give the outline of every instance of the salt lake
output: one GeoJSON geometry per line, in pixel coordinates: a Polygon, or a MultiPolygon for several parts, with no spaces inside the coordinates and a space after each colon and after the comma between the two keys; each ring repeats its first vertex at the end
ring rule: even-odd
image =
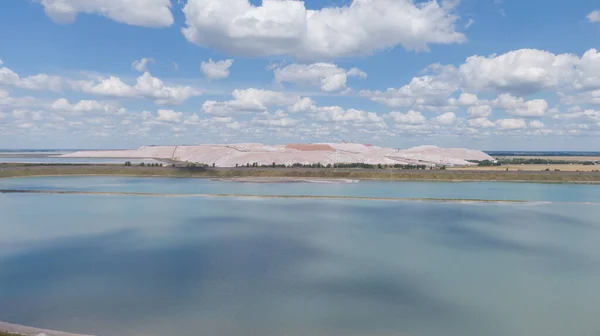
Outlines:
{"type": "Polygon", "coordinates": [[[105,336],[128,335],[288,335],[292,336],[343,335],[447,335],[451,336],[512,335],[597,335],[600,331],[600,244],[600,186],[567,184],[402,182],[364,181],[354,184],[255,184],[193,179],[109,177],[43,177],[0,180],[0,189],[148,192],[160,194],[234,194],[519,200],[525,203],[485,203],[319,199],[252,199],[232,197],[190,197],[23,194],[0,194],[0,321],[105,336]]]}

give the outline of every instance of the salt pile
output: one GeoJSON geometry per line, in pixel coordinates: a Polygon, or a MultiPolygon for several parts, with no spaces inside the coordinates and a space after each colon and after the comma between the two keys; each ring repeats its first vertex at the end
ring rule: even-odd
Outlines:
{"type": "Polygon", "coordinates": [[[256,164],[261,165],[286,165],[301,164],[306,165],[315,164],[330,165],[343,163],[420,165],[433,166],[465,166],[476,165],[472,161],[494,160],[495,159],[481,151],[461,148],[442,148],[435,146],[422,146],[405,149],[397,149],[350,143],[329,143],[274,145],[267,145],[255,143],[241,143],[239,144],[208,144],[193,146],[144,146],[134,150],[104,151],[81,151],[63,155],[61,157],[94,158],[133,158],[164,159],[186,162],[207,164],[219,167],[232,167],[256,164]]]}

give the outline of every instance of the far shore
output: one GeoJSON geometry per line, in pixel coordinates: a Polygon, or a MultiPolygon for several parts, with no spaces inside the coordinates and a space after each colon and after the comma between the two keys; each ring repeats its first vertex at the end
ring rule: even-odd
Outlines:
{"type": "Polygon", "coordinates": [[[65,332],[58,331],[25,326],[21,325],[2,322],[0,320],[0,336],[31,336],[36,335],[59,336],[91,336],[89,335],[77,334],[65,332]]]}
{"type": "Polygon", "coordinates": [[[41,176],[114,176],[139,177],[172,177],[195,178],[233,179],[250,182],[257,182],[259,178],[263,181],[277,182],[287,178],[292,179],[356,180],[419,181],[474,182],[494,181],[509,182],[564,183],[587,183],[600,184],[600,172],[546,171],[517,171],[471,170],[454,170],[450,169],[422,170],[343,168],[245,168],[215,168],[174,166],[168,165],[160,167],[89,164],[22,164],[6,163],[0,165],[0,178],[28,177],[41,176]]]}

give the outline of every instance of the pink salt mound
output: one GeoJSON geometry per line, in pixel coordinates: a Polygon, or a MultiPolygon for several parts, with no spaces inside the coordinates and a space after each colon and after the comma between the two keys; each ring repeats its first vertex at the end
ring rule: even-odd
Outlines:
{"type": "Polygon", "coordinates": [[[287,149],[293,149],[301,151],[334,151],[334,147],[333,149],[330,145],[324,144],[290,144],[285,147],[287,149]]]}

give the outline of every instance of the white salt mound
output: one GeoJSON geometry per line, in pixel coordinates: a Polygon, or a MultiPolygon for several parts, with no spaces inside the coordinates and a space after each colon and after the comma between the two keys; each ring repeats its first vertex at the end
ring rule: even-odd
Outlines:
{"type": "Polygon", "coordinates": [[[475,165],[471,161],[495,160],[482,151],[459,148],[442,148],[435,146],[420,146],[407,149],[395,149],[368,145],[348,143],[326,143],[310,145],[295,144],[289,145],[266,145],[255,143],[243,143],[241,144],[208,144],[193,146],[143,146],[136,150],[102,151],[83,151],[62,155],[63,157],[94,158],[130,158],[167,159],[179,161],[212,165],[219,167],[227,167],[244,166],[248,164],[269,165],[274,163],[278,165],[307,164],[315,164],[319,163],[323,165],[345,163],[384,164],[414,164],[432,166],[466,166],[475,165]]]}

